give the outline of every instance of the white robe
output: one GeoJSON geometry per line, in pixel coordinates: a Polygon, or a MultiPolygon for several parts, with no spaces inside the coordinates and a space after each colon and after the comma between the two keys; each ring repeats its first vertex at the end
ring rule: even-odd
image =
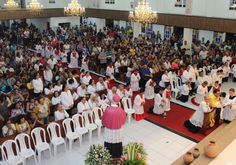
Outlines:
{"type": "Polygon", "coordinates": [[[155,83],[151,80],[153,79],[149,79],[146,84],[145,87],[145,98],[148,99],[153,99],[154,97],[154,89],[155,83]],[[150,85],[151,81],[153,84],[153,86],[150,85]]]}
{"type": "Polygon", "coordinates": [[[135,114],[143,114],[144,112],[144,105],[143,107],[142,103],[145,102],[145,98],[144,94],[142,99],[139,94],[137,95],[136,96],[134,100],[134,102],[133,109],[135,110],[135,114]]]}
{"type": "Polygon", "coordinates": [[[233,100],[229,99],[230,95],[227,95],[223,102],[223,104],[225,107],[222,114],[222,118],[225,120],[231,121],[235,119],[236,117],[236,96],[233,100]],[[232,106],[233,107],[227,106],[231,104],[232,102],[232,106]]]}
{"type": "Polygon", "coordinates": [[[61,97],[62,107],[67,110],[67,109],[71,109],[68,107],[73,104],[74,104],[73,98],[71,93],[69,89],[67,92],[63,91],[62,93],[61,91],[61,97]]]}
{"type": "Polygon", "coordinates": [[[106,71],[106,75],[111,77],[111,80],[114,80],[114,67],[112,65],[111,69],[109,66],[107,66],[106,71]]]}
{"type": "Polygon", "coordinates": [[[70,58],[70,64],[67,66],[70,68],[78,68],[78,57],[79,57],[77,52],[72,52],[70,58]],[[77,53],[76,54],[74,58],[73,53],[77,53]]]}
{"type": "Polygon", "coordinates": [[[88,66],[89,60],[87,58],[87,62],[85,58],[82,59],[81,69],[79,70],[85,69],[83,70],[88,71],[88,66]]]}
{"type": "Polygon", "coordinates": [[[207,81],[208,83],[207,87],[208,86],[212,86],[213,82],[212,84],[212,79],[211,75],[207,76],[209,75],[205,75],[203,78],[204,80],[202,81],[207,81]]]}
{"type": "Polygon", "coordinates": [[[164,100],[163,95],[162,97],[159,93],[157,94],[156,94],[154,102],[153,114],[154,113],[159,115],[164,113],[164,107],[161,106],[161,103],[163,106],[163,98],[164,100]]]}
{"type": "Polygon", "coordinates": [[[134,74],[134,72],[131,76],[131,89],[134,91],[138,91],[139,89],[139,83],[140,77],[139,72],[136,77],[134,74]]]}
{"type": "Polygon", "coordinates": [[[62,63],[67,63],[67,53],[66,52],[62,52],[61,55],[62,63]]]}
{"type": "Polygon", "coordinates": [[[42,49],[41,45],[37,45],[35,46],[36,52],[37,53],[41,53],[41,49],[42,49]]]}
{"type": "Polygon", "coordinates": [[[204,77],[198,77],[198,79],[196,81],[196,85],[197,87],[203,83],[204,81],[204,77]]]}
{"type": "Polygon", "coordinates": [[[199,106],[197,110],[192,117],[192,118],[189,119],[190,122],[197,127],[202,127],[204,117],[204,113],[207,112],[211,112],[211,109],[209,105],[204,101],[202,101],[199,106]]]}
{"type": "MultiPolygon", "coordinates": [[[[117,92],[120,97],[121,100],[125,95],[125,93],[124,95],[122,90],[121,92],[119,88],[117,91],[117,92]]],[[[123,90],[125,90],[124,88],[123,90]]]]}
{"type": "MultiPolygon", "coordinates": [[[[213,86],[215,88],[219,88],[214,86],[216,85],[213,85],[210,90],[209,93],[209,94],[213,94],[213,86]]],[[[221,91],[221,86],[220,88],[220,93],[221,91]]]]}
{"type": "Polygon", "coordinates": [[[196,74],[198,71],[196,67],[195,68],[191,67],[189,71],[191,74],[192,78],[191,82],[195,82],[196,80],[196,74]]]}
{"type": "Polygon", "coordinates": [[[196,99],[195,97],[195,102],[199,104],[204,100],[204,96],[208,93],[208,88],[207,87],[203,88],[202,84],[198,86],[197,90],[196,99]]]}
{"type": "Polygon", "coordinates": [[[231,72],[230,67],[226,67],[226,65],[223,69],[224,77],[229,77],[229,73],[231,72]]]}
{"type": "Polygon", "coordinates": [[[133,92],[131,88],[130,87],[129,92],[126,88],[125,91],[125,97],[130,98],[129,96],[131,96],[132,99],[133,93],[133,92]]]}
{"type": "Polygon", "coordinates": [[[52,54],[53,56],[53,47],[51,46],[46,46],[45,50],[46,48],[46,58],[49,59],[52,54]],[[48,49],[51,48],[51,50],[48,49]]]}
{"type": "Polygon", "coordinates": [[[185,70],[183,73],[182,78],[182,82],[184,83],[192,77],[192,73],[189,71],[185,70]]]}
{"type": "Polygon", "coordinates": [[[46,57],[46,46],[41,46],[41,53],[42,57],[46,57]]]}
{"type": "Polygon", "coordinates": [[[59,50],[58,49],[58,53],[57,55],[56,52],[57,50],[55,49],[54,48],[53,55],[56,60],[60,60],[61,51],[59,50]]]}
{"type": "Polygon", "coordinates": [[[171,99],[171,91],[166,89],[165,89],[163,94],[164,104],[164,111],[170,111],[170,99],[166,97],[167,96],[166,93],[168,91],[170,91],[170,97],[171,99]]]}

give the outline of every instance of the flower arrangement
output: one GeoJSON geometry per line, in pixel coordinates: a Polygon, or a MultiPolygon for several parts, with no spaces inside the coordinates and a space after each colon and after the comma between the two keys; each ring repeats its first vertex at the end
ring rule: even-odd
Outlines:
{"type": "Polygon", "coordinates": [[[89,149],[87,151],[85,163],[87,165],[98,165],[109,164],[112,159],[111,160],[111,156],[108,150],[101,145],[93,145],[95,144],[91,145],[89,149]]]}
{"type": "Polygon", "coordinates": [[[143,148],[143,144],[138,142],[131,142],[127,144],[127,145],[123,147],[123,154],[124,154],[121,158],[118,165],[146,165],[146,158],[147,154],[144,147],[143,148]]]}

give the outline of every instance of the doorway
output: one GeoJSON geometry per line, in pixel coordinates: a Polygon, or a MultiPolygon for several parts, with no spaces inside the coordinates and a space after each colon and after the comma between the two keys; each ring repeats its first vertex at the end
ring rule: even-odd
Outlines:
{"type": "Polygon", "coordinates": [[[114,20],[112,19],[106,19],[106,26],[109,28],[114,26],[114,20]]]}
{"type": "Polygon", "coordinates": [[[47,27],[45,28],[50,29],[50,22],[47,22],[47,27]]]}
{"type": "Polygon", "coordinates": [[[173,33],[175,34],[175,37],[180,38],[178,37],[182,35],[183,37],[184,28],[182,27],[174,27],[173,33]]]}

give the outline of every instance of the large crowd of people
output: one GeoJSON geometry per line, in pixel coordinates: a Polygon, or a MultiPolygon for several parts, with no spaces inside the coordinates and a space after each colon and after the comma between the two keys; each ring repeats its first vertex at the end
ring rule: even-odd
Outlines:
{"type": "MultiPolygon", "coordinates": [[[[17,133],[29,133],[31,129],[48,123],[66,118],[72,115],[72,110],[77,109],[76,113],[80,114],[84,111],[89,111],[95,107],[111,103],[113,96],[119,95],[121,99],[124,97],[130,98],[135,97],[133,107],[135,110],[133,117],[137,120],[141,120],[148,116],[144,112],[145,99],[155,99],[153,110],[149,113],[166,116],[166,111],[170,111],[171,89],[180,86],[181,91],[176,99],[186,103],[191,95],[196,95],[196,98],[192,99],[193,104],[200,105],[198,109],[204,109],[210,99],[206,95],[215,93],[215,91],[221,91],[220,95],[225,97],[220,88],[222,83],[228,83],[230,74],[233,74],[233,81],[236,82],[236,66],[231,70],[232,61],[235,57],[236,46],[234,41],[223,42],[205,41],[203,37],[201,41],[194,38],[192,44],[188,45],[187,41],[183,41],[182,36],[177,36],[174,34],[168,39],[154,32],[149,36],[144,36],[140,34],[137,38],[133,38],[133,32],[132,28],[122,27],[105,27],[97,32],[96,25],[87,26],[82,24],[74,27],[59,27],[55,32],[51,28],[40,32],[39,29],[32,24],[30,25],[14,22],[9,29],[2,20],[0,27],[0,87],[1,91],[0,100],[0,120],[6,124],[2,129],[3,136],[8,136],[17,133]],[[111,81],[120,80],[119,68],[124,66],[127,67],[125,78],[126,85],[111,86],[111,81]],[[91,78],[90,71],[96,71],[96,65],[99,65],[99,74],[106,76],[105,79],[100,77],[98,82],[91,78]],[[17,117],[17,122],[15,125],[10,122],[12,117],[17,117]],[[30,118],[27,122],[24,118],[25,113],[30,113],[30,118]],[[51,106],[56,106],[55,111],[51,117],[51,106]],[[83,99],[76,105],[74,103],[79,97],[83,99]],[[99,96],[97,91],[107,90],[107,95],[102,91],[99,96]],[[46,96],[54,94],[51,100],[46,96]],[[157,73],[161,73],[161,76],[157,77],[157,73]],[[133,93],[138,93],[134,97],[133,93]],[[80,72],[76,69],[80,68],[80,72]],[[30,89],[33,93],[29,93],[30,89]],[[12,107],[9,112],[9,107],[12,107]],[[86,98],[90,95],[89,99],[86,98]]],[[[233,89],[230,89],[230,96],[226,96],[224,107],[223,119],[229,122],[233,120],[236,116],[234,111],[230,111],[236,103],[233,89]]],[[[198,113],[197,113],[188,121],[192,124],[196,123],[195,117],[199,119],[198,113]]],[[[209,111],[208,107],[201,112],[209,111]]],[[[196,127],[202,125],[198,121],[196,127]]]]}

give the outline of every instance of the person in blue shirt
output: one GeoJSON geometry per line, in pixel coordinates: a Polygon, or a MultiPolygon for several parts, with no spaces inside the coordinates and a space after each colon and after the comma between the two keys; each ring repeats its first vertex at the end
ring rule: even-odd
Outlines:
{"type": "Polygon", "coordinates": [[[148,63],[148,56],[147,56],[144,61],[143,64],[143,65],[147,65],[148,63]]]}
{"type": "Polygon", "coordinates": [[[147,79],[146,77],[152,77],[152,75],[149,68],[148,68],[146,64],[144,65],[143,66],[143,70],[142,68],[141,74],[140,87],[144,87],[146,83],[147,79]]]}
{"type": "Polygon", "coordinates": [[[13,45],[11,46],[11,50],[16,51],[17,47],[13,42],[13,45]]]}

